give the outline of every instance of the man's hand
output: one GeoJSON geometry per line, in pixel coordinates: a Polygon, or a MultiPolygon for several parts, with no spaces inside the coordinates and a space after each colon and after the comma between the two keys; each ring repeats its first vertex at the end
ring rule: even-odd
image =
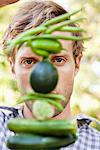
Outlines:
{"type": "Polygon", "coordinates": [[[20,0],[0,0],[0,7],[14,3],[20,0]]]}

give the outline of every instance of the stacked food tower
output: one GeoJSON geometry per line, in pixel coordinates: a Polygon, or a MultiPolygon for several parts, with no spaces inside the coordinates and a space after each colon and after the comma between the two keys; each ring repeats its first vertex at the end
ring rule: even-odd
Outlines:
{"type": "Polygon", "coordinates": [[[52,63],[49,57],[52,54],[60,53],[63,50],[68,51],[62,47],[60,40],[72,40],[76,41],[81,40],[85,40],[90,39],[87,37],[71,36],[57,35],[52,33],[56,31],[67,32],[84,32],[84,29],[77,27],[72,26],[72,24],[82,20],[84,18],[74,19],[69,18],[81,11],[79,10],[73,12],[67,13],[57,17],[49,20],[37,27],[26,31],[22,33],[17,37],[13,40],[9,42],[7,51],[5,52],[9,53],[16,47],[19,49],[23,44],[31,48],[32,52],[44,58],[39,62],[34,65],[32,70],[30,73],[29,81],[32,88],[34,91],[23,96],[18,100],[18,104],[28,101],[32,101],[32,112],[35,119],[29,119],[21,118],[11,119],[8,123],[8,128],[16,134],[9,137],[7,141],[7,145],[9,149],[16,150],[55,150],[60,148],[65,147],[75,142],[77,138],[77,123],[75,119],[57,120],[52,119],[55,113],[55,109],[62,112],[64,108],[62,104],[66,99],[63,95],[57,94],[52,93],[56,86],[59,79],[58,73],[56,67],[52,63]]]}

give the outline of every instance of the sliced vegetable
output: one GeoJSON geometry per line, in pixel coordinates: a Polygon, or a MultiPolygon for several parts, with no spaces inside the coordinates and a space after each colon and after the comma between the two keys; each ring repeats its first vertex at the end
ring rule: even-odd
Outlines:
{"type": "Polygon", "coordinates": [[[33,115],[34,115],[36,119],[40,120],[44,120],[52,118],[55,112],[55,111],[52,106],[47,102],[49,101],[43,101],[45,100],[41,101],[42,100],[36,100],[33,104],[32,109],[33,115]]]}

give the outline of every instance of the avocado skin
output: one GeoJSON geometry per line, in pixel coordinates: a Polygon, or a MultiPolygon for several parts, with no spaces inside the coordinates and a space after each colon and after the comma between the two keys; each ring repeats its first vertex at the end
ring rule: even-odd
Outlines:
{"type": "Polygon", "coordinates": [[[58,73],[56,68],[52,63],[45,61],[40,61],[42,62],[38,62],[37,65],[36,63],[32,70],[30,77],[30,82],[31,86],[35,92],[44,93],[48,93],[50,92],[56,87],[58,79],[58,73]]]}

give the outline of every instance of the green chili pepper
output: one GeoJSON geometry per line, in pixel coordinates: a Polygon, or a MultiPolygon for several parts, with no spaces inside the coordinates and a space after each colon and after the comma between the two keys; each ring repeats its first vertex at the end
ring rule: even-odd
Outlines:
{"type": "Polygon", "coordinates": [[[60,42],[55,39],[56,40],[48,39],[37,39],[33,40],[33,42],[31,44],[31,46],[34,53],[34,49],[42,49],[48,52],[53,53],[58,53],[62,50],[62,46],[60,42]]]}

